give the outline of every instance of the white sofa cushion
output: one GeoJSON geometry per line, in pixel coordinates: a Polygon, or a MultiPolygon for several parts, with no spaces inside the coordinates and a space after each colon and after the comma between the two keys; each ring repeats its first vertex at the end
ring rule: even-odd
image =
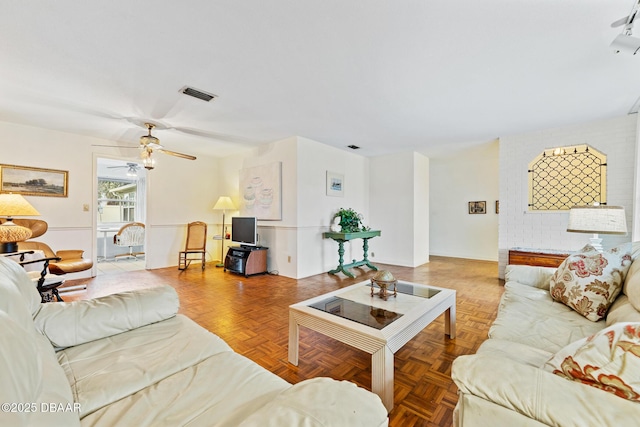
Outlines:
{"type": "Polygon", "coordinates": [[[170,427],[182,425],[193,427],[203,426],[230,427],[237,427],[240,422],[275,398],[280,393],[292,385],[246,358],[234,352],[229,351],[214,355],[169,376],[145,389],[127,396],[82,418],[82,425],[96,427],[110,427],[116,425],[144,427],[170,427]]]}
{"type": "Polygon", "coordinates": [[[577,340],[593,334],[605,327],[604,321],[598,322],[592,322],[577,313],[565,305],[552,299],[548,291],[513,282],[505,283],[505,289],[500,303],[498,315],[489,331],[489,337],[493,339],[501,339],[520,343],[552,353],[556,352],[568,344],[577,340]]]}
{"type": "Polygon", "coordinates": [[[606,326],[610,326],[619,322],[640,322],[640,312],[635,309],[626,295],[620,294],[611,306],[607,314],[606,321],[606,326]]]}
{"type": "Polygon", "coordinates": [[[517,282],[521,284],[548,290],[550,286],[550,281],[557,268],[522,265],[507,265],[505,269],[505,282],[517,282]]]}
{"type": "Polygon", "coordinates": [[[34,341],[29,338],[30,334],[19,324],[11,319],[7,313],[0,311],[0,364],[0,402],[4,405],[14,403],[17,408],[6,410],[5,405],[0,412],[0,425],[28,425],[31,415],[30,411],[22,410],[18,411],[17,404],[23,405],[32,402],[36,402],[39,394],[41,369],[39,364],[37,347],[34,341]]]}
{"type": "Polygon", "coordinates": [[[179,307],[179,300],[175,289],[170,286],[160,286],[115,294],[88,300],[81,300],[65,303],[42,304],[42,307],[34,318],[36,329],[46,336],[54,346],[61,348],[77,345],[113,335],[170,318],[176,315],[179,307]]]}
{"type": "Polygon", "coordinates": [[[58,352],[58,360],[65,372],[72,389],[75,400],[81,404],[81,417],[154,384],[213,355],[223,352],[232,352],[231,348],[222,340],[184,316],[178,315],[170,319],[135,329],[126,332],[65,349],[58,352]]]}
{"type": "Polygon", "coordinates": [[[567,379],[589,385],[614,394],[619,397],[640,403],[640,323],[617,323],[591,336],[570,344],[555,354],[545,365],[545,369],[567,379]]]}
{"type": "Polygon", "coordinates": [[[640,262],[633,262],[628,271],[625,280],[622,292],[629,298],[629,302],[632,304],[635,309],[640,311],[640,262]]]}
{"type": "Polygon", "coordinates": [[[509,359],[524,364],[535,367],[542,367],[553,355],[553,353],[521,343],[499,339],[488,339],[483,342],[477,350],[476,354],[490,355],[494,357],[500,357],[509,359]]]}
{"type": "Polygon", "coordinates": [[[48,341],[31,327],[28,331],[12,319],[5,312],[0,311],[0,396],[0,403],[13,405],[6,411],[4,406],[0,414],[0,426],[49,426],[53,425],[74,426],[80,425],[78,406],[74,404],[72,393],[63,371],[57,362],[53,349],[48,341]]]}
{"type": "Polygon", "coordinates": [[[27,274],[21,266],[15,262],[5,257],[0,257],[0,300],[0,309],[9,315],[13,321],[18,323],[24,328],[28,330],[33,330],[33,315],[40,309],[41,303],[41,298],[37,290],[32,281],[28,278],[27,274]]]}
{"type": "Polygon", "coordinates": [[[627,244],[600,253],[592,246],[588,244],[579,251],[566,258],[552,277],[550,283],[550,291],[552,298],[565,304],[590,320],[595,322],[604,318],[609,307],[621,291],[627,270],[631,264],[631,245],[627,244]]]}
{"type": "MultiPolygon", "coordinates": [[[[522,364],[516,361],[491,355],[476,354],[460,356],[455,359],[452,366],[452,377],[461,394],[471,394],[494,404],[517,412],[548,426],[578,427],[593,426],[634,426],[638,424],[638,403],[621,398],[593,387],[589,387],[574,381],[570,381],[539,368],[522,364]]],[[[495,414],[488,410],[481,413],[482,417],[469,421],[469,425],[484,426],[507,425],[499,419],[492,418],[495,414]]],[[[519,423],[509,425],[518,426],[523,425],[519,423]]]]}

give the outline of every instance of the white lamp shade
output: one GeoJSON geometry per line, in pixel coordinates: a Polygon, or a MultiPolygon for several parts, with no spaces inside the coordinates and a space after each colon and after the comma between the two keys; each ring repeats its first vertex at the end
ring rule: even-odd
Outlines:
{"type": "Polygon", "coordinates": [[[213,209],[216,210],[235,210],[236,208],[230,197],[226,196],[220,196],[213,209]]]}
{"type": "Polygon", "coordinates": [[[6,194],[0,194],[0,216],[12,217],[17,215],[22,216],[36,216],[41,214],[20,194],[4,193],[6,194]]]}
{"type": "Polygon", "coordinates": [[[603,234],[626,234],[627,231],[626,218],[624,207],[618,206],[575,206],[570,209],[569,221],[567,231],[572,232],[603,234]]]}

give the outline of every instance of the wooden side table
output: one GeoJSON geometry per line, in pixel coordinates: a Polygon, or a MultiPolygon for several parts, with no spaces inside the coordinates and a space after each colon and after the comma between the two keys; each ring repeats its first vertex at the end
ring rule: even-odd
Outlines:
{"type": "Polygon", "coordinates": [[[557,268],[571,253],[567,251],[524,248],[513,248],[509,250],[509,259],[508,263],[514,265],[525,265],[549,267],[557,268]]]}
{"type": "Polygon", "coordinates": [[[323,237],[332,239],[338,243],[339,264],[336,269],[328,271],[329,274],[336,274],[340,272],[351,278],[355,277],[348,269],[365,265],[371,269],[378,271],[377,267],[370,263],[368,259],[368,240],[371,238],[382,235],[380,230],[370,230],[368,231],[345,233],[327,232],[323,233],[323,237]],[[359,261],[353,260],[353,262],[348,264],[344,264],[344,242],[349,241],[354,239],[363,239],[363,259],[359,261]]]}

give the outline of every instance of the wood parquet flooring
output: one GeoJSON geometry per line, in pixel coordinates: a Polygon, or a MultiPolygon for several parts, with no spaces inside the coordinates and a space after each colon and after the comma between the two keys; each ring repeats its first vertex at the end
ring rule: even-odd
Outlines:
{"type": "MultiPolygon", "coordinates": [[[[175,268],[140,271],[69,281],[65,286],[87,283],[87,291],[62,294],[66,301],[95,297],[131,289],[167,284],[173,286],[179,294],[181,303],[180,312],[222,338],[236,351],[293,384],[319,375],[349,380],[369,390],[371,386],[371,355],[304,328],[300,330],[300,361],[297,367],[288,363],[288,305],[368,279],[375,273],[367,269],[355,269],[356,279],[322,274],[299,280],[273,275],[255,276],[248,278],[226,272],[210,263],[203,272],[198,264],[182,272],[175,268]]],[[[378,268],[390,270],[398,279],[454,289],[457,293],[457,336],[450,340],[444,333],[443,315],[435,320],[395,354],[394,408],[390,414],[390,427],[429,426],[451,426],[452,413],[457,401],[457,389],[450,376],[452,362],[457,356],[473,353],[486,338],[490,324],[495,319],[500,296],[503,290],[502,282],[497,278],[497,263],[491,262],[431,256],[431,262],[417,268],[400,267],[380,264],[378,268]]]]}

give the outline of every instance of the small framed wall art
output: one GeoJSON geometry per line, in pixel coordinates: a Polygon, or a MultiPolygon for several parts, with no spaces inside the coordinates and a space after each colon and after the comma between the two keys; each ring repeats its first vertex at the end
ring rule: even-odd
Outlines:
{"type": "Polygon", "coordinates": [[[468,202],[469,214],[486,214],[486,201],[470,201],[472,202],[468,202]]]}
{"type": "Polygon", "coordinates": [[[345,175],[327,171],[326,176],[326,194],[329,196],[344,197],[344,176],[345,175]]]}

